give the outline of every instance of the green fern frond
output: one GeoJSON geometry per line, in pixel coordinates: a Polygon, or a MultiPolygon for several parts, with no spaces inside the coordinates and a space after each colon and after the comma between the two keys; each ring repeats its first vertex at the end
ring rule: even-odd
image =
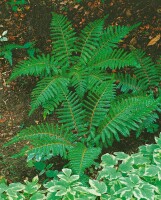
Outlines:
{"type": "Polygon", "coordinates": [[[46,101],[42,104],[43,109],[44,109],[43,114],[44,120],[47,116],[48,115],[54,112],[60,104],[63,99],[63,96],[61,99],[61,95],[57,95],[57,96],[54,97],[56,98],[52,98],[46,101]]]}
{"type": "Polygon", "coordinates": [[[91,64],[92,63],[94,59],[102,54],[102,52],[108,52],[109,55],[112,51],[112,48],[115,47],[117,47],[117,44],[131,31],[135,28],[136,28],[140,25],[139,23],[129,27],[127,26],[110,26],[104,30],[99,41],[99,44],[92,57],[90,60],[91,64]]]}
{"type": "Polygon", "coordinates": [[[81,99],[84,95],[87,89],[87,70],[88,69],[84,68],[77,66],[78,67],[73,67],[70,72],[71,81],[71,85],[74,87],[77,94],[81,99]]]}
{"type": "Polygon", "coordinates": [[[110,144],[113,139],[113,135],[119,142],[119,133],[126,137],[130,134],[130,130],[137,130],[139,124],[150,115],[153,111],[157,110],[158,106],[158,102],[154,100],[151,96],[144,96],[140,95],[140,96],[133,97],[125,99],[124,98],[120,101],[118,101],[114,102],[111,106],[108,114],[102,121],[99,126],[98,130],[98,134],[95,138],[96,141],[99,141],[101,139],[104,144],[110,144]]]}
{"type": "Polygon", "coordinates": [[[93,55],[93,51],[98,47],[98,42],[100,38],[101,33],[102,34],[104,22],[104,19],[100,19],[95,21],[91,23],[90,23],[82,30],[78,40],[76,43],[77,47],[78,47],[78,51],[80,54],[80,59],[81,63],[87,63],[87,62],[91,57],[93,55]]]}
{"type": "Polygon", "coordinates": [[[141,24],[139,23],[136,24],[132,26],[110,26],[104,30],[103,35],[102,33],[101,39],[99,45],[99,50],[101,50],[102,51],[106,46],[117,47],[117,44],[124,38],[129,34],[129,32],[136,28],[141,24]]]}
{"type": "MultiPolygon", "coordinates": [[[[35,89],[33,90],[32,95],[31,110],[29,114],[31,115],[33,111],[39,107],[40,105],[44,104],[44,103],[52,98],[58,98],[59,95],[59,98],[60,102],[62,98],[61,95],[59,87],[60,88],[65,88],[63,89],[68,90],[67,87],[69,82],[67,78],[64,78],[60,76],[54,76],[52,77],[47,77],[38,82],[38,83],[35,89]]],[[[56,107],[57,107],[57,104],[53,105],[56,107]]]]}
{"type": "Polygon", "coordinates": [[[122,68],[126,66],[134,66],[135,60],[133,56],[133,54],[125,52],[124,50],[120,49],[116,49],[111,52],[111,53],[104,51],[91,62],[88,63],[88,66],[89,68],[98,69],[104,70],[108,68],[113,69],[118,69],[122,68]]]}
{"type": "Polygon", "coordinates": [[[91,147],[87,148],[87,147],[80,143],[74,148],[69,150],[68,159],[70,160],[69,165],[70,163],[70,167],[73,171],[75,173],[79,175],[82,175],[85,169],[89,167],[93,164],[95,159],[97,159],[100,153],[101,153],[101,149],[99,148],[95,148],[91,147]]]}
{"type": "Polygon", "coordinates": [[[74,43],[76,39],[75,34],[75,32],[70,22],[69,23],[67,19],[65,16],[54,13],[53,14],[51,25],[51,35],[52,41],[53,51],[52,51],[55,58],[60,63],[61,67],[68,67],[73,62],[71,54],[75,51],[75,47],[74,43]]]}
{"type": "Polygon", "coordinates": [[[103,83],[96,87],[94,91],[90,92],[88,96],[86,101],[85,99],[84,106],[86,109],[86,113],[87,119],[89,123],[89,128],[88,126],[89,131],[92,131],[93,128],[98,126],[100,122],[106,115],[109,109],[110,105],[110,103],[113,99],[115,95],[114,88],[113,80],[111,81],[107,81],[103,83]]]}
{"type": "Polygon", "coordinates": [[[10,77],[9,81],[11,81],[15,79],[20,76],[28,75],[37,76],[44,76],[52,74],[50,73],[58,74],[57,63],[54,58],[55,57],[51,57],[48,53],[48,55],[43,55],[35,57],[31,57],[30,59],[22,61],[18,65],[13,71],[10,77]]]}
{"type": "Polygon", "coordinates": [[[122,75],[124,74],[117,74],[116,73],[115,78],[118,83],[119,80],[119,83],[117,87],[117,88],[121,89],[122,92],[127,93],[130,91],[134,92],[133,93],[137,92],[144,91],[146,90],[148,86],[146,84],[143,80],[139,80],[135,77],[130,77],[132,76],[128,74],[122,75]]]}
{"type": "Polygon", "coordinates": [[[71,130],[75,133],[76,133],[80,134],[85,132],[84,123],[83,125],[84,116],[84,112],[82,108],[82,103],[80,103],[80,101],[76,93],[72,92],[68,92],[64,90],[62,90],[62,96],[64,97],[63,101],[62,106],[59,110],[58,108],[58,113],[57,111],[60,121],[60,122],[64,124],[64,127],[66,127],[71,130]]]}
{"type": "Polygon", "coordinates": [[[136,132],[136,137],[139,137],[142,131],[144,131],[146,129],[147,132],[152,133],[158,130],[159,126],[160,125],[156,124],[157,119],[159,119],[159,117],[157,113],[153,113],[144,120],[143,121],[140,125],[138,130],[136,132]]]}
{"type": "Polygon", "coordinates": [[[105,30],[103,28],[104,22],[106,17],[95,21],[86,26],[82,31],[79,38],[76,35],[71,23],[62,15],[54,13],[51,24],[52,52],[53,56],[48,55],[44,55],[21,62],[13,72],[11,76],[10,80],[26,75],[39,76],[41,80],[37,84],[36,88],[32,91],[31,113],[41,105],[44,109],[44,117],[52,112],[56,115],[56,122],[63,124],[62,129],[54,125],[43,125],[33,126],[22,131],[7,144],[12,144],[19,141],[29,140],[31,145],[28,145],[28,149],[22,151],[23,154],[28,154],[29,159],[35,158],[40,159],[44,156],[50,155],[66,157],[69,152],[70,166],[77,174],[83,174],[84,170],[91,165],[98,156],[100,152],[100,148],[93,148],[94,145],[103,147],[112,144],[114,138],[119,141],[121,133],[125,137],[129,136],[131,129],[139,132],[145,129],[151,128],[155,128],[154,124],[157,118],[154,112],[161,112],[161,90],[160,88],[161,64],[160,60],[156,66],[149,57],[147,57],[143,51],[133,49],[130,53],[117,48],[117,43],[129,33],[133,29],[138,26],[138,24],[131,27],[119,26],[110,27],[105,30]],[[115,70],[125,72],[124,67],[132,67],[130,74],[120,75],[116,75],[110,71],[115,70]],[[77,145],[78,140],[83,143],[77,145]],[[90,147],[88,148],[82,144],[86,144],[90,147]],[[123,94],[120,95],[120,89],[123,94]]]}
{"type": "Polygon", "coordinates": [[[108,74],[100,71],[101,70],[90,70],[89,74],[87,78],[88,82],[87,87],[88,90],[91,90],[99,85],[105,81],[110,80],[111,80],[111,76],[108,76],[108,74]]]}
{"type": "Polygon", "coordinates": [[[133,69],[137,79],[144,81],[148,86],[154,86],[158,85],[159,81],[159,75],[157,71],[156,66],[153,62],[150,57],[146,56],[144,51],[136,49],[132,49],[132,55],[133,53],[135,60],[136,58],[136,66],[139,68],[135,68],[133,69]]]}
{"type": "Polygon", "coordinates": [[[30,156],[30,158],[34,158],[35,156],[40,158],[47,155],[52,154],[53,154],[53,156],[59,155],[66,158],[67,152],[68,149],[73,148],[74,143],[76,140],[76,135],[73,135],[68,129],[63,127],[64,126],[59,127],[58,125],[50,124],[40,124],[42,125],[32,126],[21,131],[7,143],[4,145],[7,146],[13,144],[17,142],[21,142],[25,140],[31,141],[30,142],[32,146],[23,154],[31,155],[30,156]]]}

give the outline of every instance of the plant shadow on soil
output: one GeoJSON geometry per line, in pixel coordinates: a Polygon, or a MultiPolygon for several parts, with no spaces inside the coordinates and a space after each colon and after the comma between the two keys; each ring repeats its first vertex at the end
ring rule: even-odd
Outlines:
{"type": "MultiPolygon", "coordinates": [[[[36,0],[30,0],[30,4],[23,7],[25,8],[18,12],[13,12],[11,8],[7,6],[5,2],[0,3],[0,14],[1,22],[0,31],[8,30],[9,42],[10,43],[24,44],[26,42],[35,42],[37,47],[43,52],[49,53],[51,49],[50,28],[51,14],[54,10],[67,16],[72,21],[75,28],[78,32],[89,22],[109,14],[106,25],[132,25],[141,21],[141,27],[134,31],[120,44],[123,48],[127,48],[130,42],[135,40],[135,47],[144,49],[154,60],[158,58],[161,47],[161,42],[151,47],[147,47],[148,40],[158,34],[161,30],[161,8],[159,0],[151,1],[147,1],[145,8],[144,1],[139,1],[135,0],[131,2],[130,0],[111,0],[105,1],[105,5],[98,0],[92,1],[82,1],[80,4],[75,1],[69,1],[47,0],[42,1],[36,0]]],[[[41,110],[36,111],[31,117],[28,117],[28,112],[30,108],[30,94],[36,83],[35,78],[20,78],[9,85],[5,84],[13,68],[8,64],[6,60],[0,59],[2,70],[1,68],[0,95],[2,96],[0,121],[1,123],[0,146],[1,146],[20,130],[32,124],[37,124],[44,121],[41,114],[41,110]]],[[[11,159],[11,155],[19,150],[23,144],[17,144],[5,149],[1,147],[0,154],[0,176],[5,176],[9,182],[21,181],[26,177],[31,178],[38,173],[33,169],[28,168],[26,162],[26,158],[15,159],[11,159]]],[[[159,135],[161,128],[161,120],[158,120],[159,130],[156,134],[144,133],[136,140],[134,132],[127,138],[121,137],[121,142],[114,142],[113,146],[103,150],[104,153],[108,152],[111,153],[119,151],[130,153],[136,152],[139,146],[142,145],[154,142],[154,137],[159,135]]],[[[20,60],[26,59],[26,51],[14,50],[13,53],[13,66],[17,64],[20,60]]],[[[51,116],[46,119],[51,122],[54,120],[51,116]]],[[[59,165],[59,160],[57,159],[58,168],[61,170],[62,165],[59,165]]]]}

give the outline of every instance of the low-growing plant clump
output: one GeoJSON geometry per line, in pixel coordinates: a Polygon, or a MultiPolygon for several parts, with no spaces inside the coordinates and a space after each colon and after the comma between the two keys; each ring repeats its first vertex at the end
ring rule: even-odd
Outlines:
{"type": "Polygon", "coordinates": [[[32,182],[25,180],[25,184],[17,183],[12,183],[7,185],[4,180],[1,181],[0,186],[1,190],[0,191],[1,199],[30,199],[34,200],[43,199],[51,200],[56,199],[68,199],[72,200],[77,199],[89,199],[93,200],[98,199],[107,200],[114,200],[118,199],[125,200],[140,199],[153,200],[153,199],[157,200],[161,199],[161,133],[160,137],[156,139],[156,144],[146,145],[140,147],[139,152],[131,155],[126,154],[122,152],[115,152],[114,155],[108,154],[103,155],[101,159],[102,161],[100,164],[98,174],[96,180],[89,179],[89,184],[85,184],[81,182],[79,175],[72,175],[72,170],[66,168],[62,169],[62,172],[58,173],[57,178],[50,181],[43,185],[43,189],[38,182],[38,177],[33,178],[32,182]]]}
{"type": "MultiPolygon", "coordinates": [[[[43,107],[43,115],[45,119],[47,115],[55,114],[56,120],[49,124],[49,123],[32,126],[21,131],[6,144],[6,146],[21,141],[26,140],[30,141],[30,145],[24,147],[20,153],[15,156],[28,155],[28,161],[33,160],[39,161],[49,159],[54,156],[60,156],[70,162],[66,164],[69,169],[63,169],[63,174],[58,174],[59,180],[55,179],[44,186],[48,188],[48,199],[84,199],[83,194],[89,195],[89,199],[96,199],[99,195],[103,199],[130,199],[134,198],[139,199],[143,198],[147,199],[147,190],[152,200],[154,195],[159,199],[160,191],[158,184],[160,180],[160,165],[156,167],[146,158],[149,154],[144,157],[140,149],[140,153],[129,156],[123,153],[118,153],[114,156],[107,154],[102,156],[102,169],[99,173],[97,180],[89,180],[89,177],[85,174],[85,170],[93,165],[98,165],[95,161],[101,153],[102,149],[112,145],[114,140],[120,141],[120,134],[127,138],[132,130],[136,134],[136,138],[145,130],[150,133],[155,133],[158,129],[157,121],[159,117],[161,102],[160,88],[161,66],[160,59],[155,64],[150,57],[143,51],[130,46],[128,50],[120,49],[117,44],[131,31],[140,25],[137,24],[130,27],[126,26],[110,26],[104,29],[104,23],[108,16],[90,23],[82,30],[78,37],[72,26],[65,16],[53,13],[51,25],[52,50],[51,55],[40,55],[36,57],[32,57],[27,60],[20,62],[11,75],[10,80],[11,81],[19,77],[28,75],[38,77],[39,80],[31,95],[31,106],[30,115],[39,107],[43,107]],[[154,166],[156,173],[152,173],[155,177],[156,182],[152,182],[150,172],[154,166]],[[71,171],[76,175],[71,175],[71,171]],[[145,165],[148,166],[145,171],[145,165]],[[90,187],[88,187],[88,179],[90,187]]],[[[39,195],[41,199],[46,198],[42,191],[37,192],[40,186],[35,186],[35,190],[34,195],[39,195]]],[[[21,185],[20,188],[25,194],[25,185],[21,185]]],[[[37,185],[37,177],[32,181],[37,185]]],[[[160,157],[160,149],[158,153],[160,157]]]]}

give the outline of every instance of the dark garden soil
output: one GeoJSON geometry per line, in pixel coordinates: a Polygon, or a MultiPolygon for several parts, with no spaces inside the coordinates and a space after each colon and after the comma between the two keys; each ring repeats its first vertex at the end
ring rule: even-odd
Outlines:
{"type": "MultiPolygon", "coordinates": [[[[23,45],[28,42],[35,42],[36,48],[43,52],[50,52],[51,48],[50,29],[49,29],[52,13],[54,11],[64,14],[72,21],[75,28],[78,32],[89,22],[109,14],[106,25],[132,25],[141,21],[140,27],[132,32],[125,40],[120,43],[120,47],[127,48],[131,45],[144,50],[155,60],[161,55],[161,39],[151,46],[147,46],[148,42],[161,33],[161,0],[104,0],[104,4],[101,0],[82,1],[82,2],[71,0],[30,0],[26,5],[18,6],[17,11],[13,11],[12,7],[8,4],[9,0],[0,0],[0,36],[4,30],[8,30],[8,42],[0,42],[0,48],[5,44],[9,44],[14,43],[23,45]]],[[[30,94],[35,85],[36,81],[32,78],[20,78],[7,85],[7,81],[15,65],[20,61],[28,57],[26,50],[18,49],[13,51],[13,67],[2,56],[0,59],[0,92],[1,98],[0,107],[1,111],[0,116],[0,124],[1,128],[0,137],[0,176],[5,176],[9,182],[17,181],[21,181],[26,177],[33,177],[37,172],[32,169],[27,167],[26,164],[25,158],[17,159],[12,159],[11,155],[19,150],[22,146],[22,144],[17,144],[5,149],[1,146],[19,131],[19,130],[32,124],[38,124],[43,121],[40,109],[30,117],[27,116],[30,108],[30,94]]],[[[122,151],[130,153],[136,152],[139,146],[148,143],[154,143],[154,136],[157,136],[161,130],[161,119],[157,121],[160,126],[158,133],[155,134],[143,133],[136,141],[134,133],[128,138],[122,138],[120,143],[114,143],[113,147],[106,150],[106,152],[122,151]]],[[[52,121],[51,117],[46,119],[52,121]]]]}

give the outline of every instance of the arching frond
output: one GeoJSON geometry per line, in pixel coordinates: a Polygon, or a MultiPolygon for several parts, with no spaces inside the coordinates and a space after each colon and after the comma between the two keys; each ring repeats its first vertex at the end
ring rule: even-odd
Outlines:
{"type": "Polygon", "coordinates": [[[66,127],[71,130],[75,133],[80,134],[85,132],[84,123],[83,124],[84,116],[84,112],[82,108],[82,103],[80,103],[78,96],[73,92],[68,92],[62,89],[63,102],[61,108],[57,110],[59,111],[57,112],[60,120],[60,122],[64,124],[64,127],[66,127]]]}
{"type": "Polygon", "coordinates": [[[110,105],[110,103],[113,99],[115,95],[114,88],[113,80],[111,81],[107,81],[103,83],[96,87],[94,91],[90,92],[88,96],[86,101],[85,99],[84,106],[86,109],[86,113],[87,119],[89,123],[88,127],[89,131],[93,131],[92,129],[97,127],[102,119],[105,117],[109,109],[110,105]]]}
{"type": "Polygon", "coordinates": [[[130,133],[130,130],[137,130],[139,124],[150,115],[151,115],[153,111],[157,110],[158,106],[158,102],[151,97],[152,96],[141,95],[139,96],[133,97],[125,99],[124,98],[120,101],[118,101],[114,102],[111,106],[108,114],[102,121],[99,126],[98,131],[98,135],[94,137],[96,141],[102,140],[103,144],[110,144],[113,139],[113,135],[119,142],[119,136],[120,132],[123,136],[127,137],[130,133]]]}
{"type": "Polygon", "coordinates": [[[141,24],[139,23],[138,23],[131,26],[108,26],[104,31],[101,37],[101,39],[99,43],[99,50],[101,50],[102,51],[106,45],[107,46],[116,47],[119,42],[126,36],[130,33],[129,32],[136,28],[141,24]]]}
{"type": "Polygon", "coordinates": [[[40,55],[42,56],[32,57],[27,60],[21,61],[13,71],[10,77],[9,81],[11,81],[15,79],[20,76],[30,75],[35,76],[45,76],[53,74],[58,74],[57,63],[54,58],[49,55],[40,55]]]}
{"type": "Polygon", "coordinates": [[[104,19],[100,19],[95,21],[91,23],[90,23],[82,30],[78,40],[76,44],[78,48],[78,52],[80,53],[80,61],[83,63],[87,63],[87,62],[93,54],[93,52],[98,46],[98,42],[100,38],[101,33],[102,34],[104,22],[104,19]]]}
{"type": "Polygon", "coordinates": [[[59,156],[66,157],[67,155],[67,150],[74,147],[74,143],[76,140],[76,135],[73,135],[68,129],[63,127],[64,126],[59,127],[58,125],[50,124],[40,124],[42,125],[32,126],[21,131],[7,143],[6,143],[5,147],[16,142],[21,142],[25,140],[26,140],[30,141],[31,145],[30,149],[23,153],[29,155],[31,159],[35,157],[40,160],[43,157],[51,154],[54,156],[61,155],[59,156]]]}
{"type": "Polygon", "coordinates": [[[154,86],[158,85],[159,81],[159,75],[157,71],[156,66],[153,62],[150,57],[146,56],[144,51],[136,49],[132,49],[132,54],[133,54],[136,61],[136,66],[138,66],[138,68],[135,68],[133,69],[137,79],[144,81],[148,86],[154,86]]]}
{"type": "Polygon", "coordinates": [[[153,113],[150,115],[144,120],[143,121],[140,125],[136,132],[136,137],[139,137],[142,132],[146,129],[147,132],[152,133],[156,132],[158,130],[159,126],[156,122],[159,117],[157,113],[153,113]]]}
{"type": "Polygon", "coordinates": [[[130,77],[132,76],[128,74],[122,75],[124,74],[116,74],[115,77],[116,81],[119,81],[119,83],[117,87],[118,88],[120,88],[122,92],[127,93],[130,91],[134,92],[132,93],[143,91],[145,91],[147,88],[148,87],[144,81],[145,80],[139,80],[135,77],[130,77]]]}
{"type": "Polygon", "coordinates": [[[99,41],[99,44],[92,57],[90,60],[91,63],[94,59],[102,54],[102,52],[108,52],[110,54],[112,52],[112,48],[115,47],[117,47],[117,44],[131,31],[135,28],[139,26],[140,25],[139,23],[132,26],[114,26],[110,26],[105,29],[102,34],[99,41]]]}
{"type": "Polygon", "coordinates": [[[68,159],[70,160],[69,165],[70,163],[70,167],[73,171],[74,172],[79,175],[82,175],[86,168],[90,167],[94,162],[94,160],[98,158],[99,154],[101,153],[101,149],[99,148],[90,147],[88,148],[84,145],[80,143],[74,148],[69,150],[69,152],[68,159]]]}
{"type": "Polygon", "coordinates": [[[47,77],[38,82],[38,83],[35,89],[33,90],[32,95],[31,109],[30,114],[41,105],[52,98],[58,98],[58,95],[59,97],[60,102],[62,98],[59,87],[64,88],[66,89],[64,90],[69,90],[67,89],[68,83],[68,79],[58,76],[52,77],[47,77]]]}
{"type": "Polygon", "coordinates": [[[89,68],[98,69],[104,70],[108,68],[113,69],[118,69],[122,68],[126,66],[134,66],[135,60],[132,53],[128,53],[121,49],[116,49],[109,53],[105,51],[102,51],[100,55],[96,57],[95,58],[92,62],[89,62],[88,65],[89,68]]]}
{"type": "Polygon", "coordinates": [[[75,50],[75,46],[74,43],[76,39],[75,34],[75,32],[70,22],[69,23],[67,19],[65,16],[54,13],[53,14],[51,25],[51,34],[53,49],[53,54],[56,60],[60,62],[61,67],[69,67],[72,61],[72,54],[75,50]]]}

